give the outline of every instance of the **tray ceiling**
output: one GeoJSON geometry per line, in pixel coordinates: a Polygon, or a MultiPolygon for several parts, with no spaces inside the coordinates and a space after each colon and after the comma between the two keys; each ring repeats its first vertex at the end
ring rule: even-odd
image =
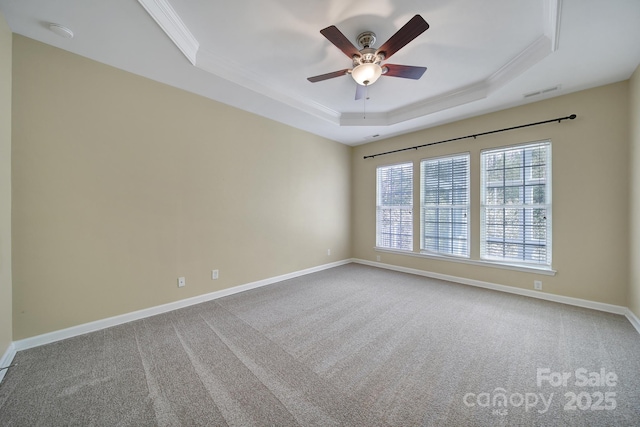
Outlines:
{"type": "Polygon", "coordinates": [[[475,0],[392,1],[388,0],[303,2],[292,0],[245,0],[227,3],[211,0],[144,0],[132,1],[64,0],[0,0],[0,9],[14,32],[137,74],[199,94],[345,144],[355,145],[566,93],[627,79],[640,62],[640,3],[636,0],[531,0],[514,2],[506,0],[475,0]],[[376,47],[389,38],[415,14],[421,14],[431,27],[393,56],[392,63],[428,67],[420,81],[384,76],[368,88],[368,100],[354,100],[356,84],[349,75],[316,83],[307,82],[307,77],[351,67],[351,60],[319,33],[321,29],[334,24],[353,44],[362,31],[374,31],[377,37],[376,47]],[[76,36],[68,40],[47,29],[51,22],[69,27],[76,36]]]}

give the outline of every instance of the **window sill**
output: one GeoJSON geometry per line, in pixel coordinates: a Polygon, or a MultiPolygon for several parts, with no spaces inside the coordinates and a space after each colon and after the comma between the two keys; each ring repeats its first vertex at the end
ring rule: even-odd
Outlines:
{"type": "Polygon", "coordinates": [[[418,253],[411,251],[396,250],[384,248],[376,247],[373,250],[380,252],[430,259],[441,261],[459,263],[478,266],[493,268],[512,270],[523,272],[554,276],[557,271],[550,268],[508,263],[484,260],[474,260],[467,258],[463,258],[422,253],[418,253]]]}

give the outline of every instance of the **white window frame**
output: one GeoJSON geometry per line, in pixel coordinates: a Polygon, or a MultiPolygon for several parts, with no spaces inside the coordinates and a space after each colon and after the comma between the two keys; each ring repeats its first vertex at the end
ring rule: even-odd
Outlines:
{"type": "Polygon", "coordinates": [[[483,150],[480,154],[481,163],[480,226],[480,259],[489,261],[515,265],[532,266],[539,268],[551,269],[552,255],[552,148],[550,139],[536,142],[483,150]],[[498,168],[487,170],[488,156],[503,153],[518,151],[525,152],[542,146],[546,148],[546,156],[544,162],[545,177],[541,178],[533,178],[533,171],[536,165],[527,164],[526,153],[522,166],[507,169],[505,161],[502,165],[502,182],[495,180],[493,186],[488,180],[488,174],[493,171],[497,176],[501,175],[498,168]],[[519,225],[508,225],[504,219],[502,223],[488,224],[488,213],[492,209],[499,215],[501,209],[503,217],[509,213],[522,216],[521,230],[519,225]],[[536,239],[527,229],[527,225],[535,227],[533,216],[536,210],[544,210],[545,225],[543,229],[545,239],[536,239]],[[495,251],[490,251],[487,246],[493,243],[498,247],[502,244],[505,252],[508,246],[521,249],[522,257],[496,256],[495,251]],[[533,200],[534,185],[538,186],[543,185],[545,198],[543,202],[537,202],[533,200]],[[544,244],[545,254],[544,259],[534,260],[535,246],[544,244]],[[518,189],[519,202],[507,201],[507,189],[514,191],[518,189]],[[500,198],[500,189],[502,189],[502,203],[488,201],[489,189],[500,198]],[[519,178],[508,181],[506,177],[509,170],[514,173],[520,168],[519,178]],[[508,227],[513,235],[517,234],[519,238],[507,238],[507,231],[508,227]],[[494,231],[492,237],[491,226],[494,231]],[[530,214],[531,220],[527,222],[530,214]],[[504,229],[499,231],[501,225],[504,229]],[[497,236],[502,232],[502,237],[497,236]],[[529,190],[531,194],[527,197],[529,190]]]}
{"type": "Polygon", "coordinates": [[[406,162],[397,164],[380,166],[376,169],[376,247],[379,248],[413,252],[413,246],[413,162],[406,162]],[[400,204],[386,203],[385,199],[389,199],[393,192],[387,193],[387,197],[383,197],[383,192],[389,190],[388,183],[384,183],[384,171],[398,168],[403,169],[402,180],[408,179],[409,183],[404,186],[409,188],[409,192],[404,194],[406,203],[400,204]],[[384,218],[392,216],[399,217],[400,221],[388,220],[384,218]]]}
{"type": "Polygon", "coordinates": [[[420,205],[421,209],[420,224],[420,249],[422,254],[466,258],[470,257],[470,153],[467,152],[420,160],[420,205]],[[452,182],[441,185],[440,167],[444,164],[451,162],[451,167],[462,160],[467,164],[462,176],[454,178],[452,173],[452,182]],[[429,189],[436,192],[435,200],[427,196],[426,169],[430,165],[438,166],[437,185],[429,189]],[[454,218],[454,209],[458,214],[462,213],[465,223],[466,232],[464,236],[453,236],[454,218]],[[453,197],[455,181],[458,185],[458,190],[462,189],[467,191],[463,194],[464,199],[462,203],[455,203],[453,197]],[[435,232],[429,232],[427,225],[427,215],[429,211],[435,214],[435,221],[430,223],[435,225],[435,232]],[[456,251],[454,245],[455,240],[464,243],[464,249],[456,251]],[[442,235],[440,229],[442,225],[450,229],[451,233],[446,236],[442,235]],[[441,191],[451,191],[451,200],[441,197],[441,191]],[[447,211],[450,215],[450,221],[446,221],[447,211]],[[445,248],[443,244],[448,243],[449,248],[445,248]],[[426,243],[429,238],[431,244],[426,243]],[[440,220],[445,216],[445,221],[440,220]]]}

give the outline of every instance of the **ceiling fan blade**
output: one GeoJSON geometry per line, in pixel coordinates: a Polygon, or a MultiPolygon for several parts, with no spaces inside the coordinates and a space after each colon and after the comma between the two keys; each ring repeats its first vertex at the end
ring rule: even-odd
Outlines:
{"type": "Polygon", "coordinates": [[[359,100],[363,98],[365,96],[366,92],[366,87],[359,84],[356,84],[356,89],[355,100],[359,100]]]}
{"type": "Polygon", "coordinates": [[[334,26],[330,26],[320,31],[322,35],[326,37],[326,38],[343,52],[350,58],[353,58],[353,56],[360,56],[360,52],[344,35],[338,28],[334,26]]]}
{"type": "Polygon", "coordinates": [[[429,24],[419,15],[416,15],[409,21],[386,42],[377,50],[377,53],[384,53],[386,59],[390,58],[395,53],[429,28],[429,24]]]}
{"type": "Polygon", "coordinates": [[[342,76],[347,74],[351,70],[349,69],[342,69],[344,70],[337,71],[308,78],[307,80],[314,83],[317,82],[333,78],[342,76]]]}
{"type": "Polygon", "coordinates": [[[424,73],[427,69],[426,67],[420,67],[403,65],[389,64],[385,64],[384,66],[389,70],[382,76],[388,76],[404,78],[417,80],[421,78],[424,73]]]}

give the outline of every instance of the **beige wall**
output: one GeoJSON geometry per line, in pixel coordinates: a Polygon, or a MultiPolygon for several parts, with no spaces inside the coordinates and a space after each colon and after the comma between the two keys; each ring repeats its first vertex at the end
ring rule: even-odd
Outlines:
{"type": "MultiPolygon", "coordinates": [[[[628,237],[629,206],[628,201],[629,152],[628,81],[555,98],[357,147],[352,158],[353,211],[352,232],[353,257],[375,262],[377,255],[385,263],[459,277],[528,289],[533,289],[533,280],[542,280],[544,292],[623,306],[627,306],[627,286],[629,274],[628,237]],[[461,152],[471,152],[471,258],[479,259],[479,155],[481,149],[534,141],[551,138],[553,174],[553,267],[558,273],[553,277],[516,271],[379,252],[375,252],[375,175],[377,166],[412,160],[417,181],[420,159],[461,152]],[[579,116],[575,120],[532,127],[414,150],[365,160],[363,156],[406,147],[573,114],[579,116]]],[[[419,252],[419,210],[417,185],[414,185],[414,251],[419,252]]]]}
{"type": "Polygon", "coordinates": [[[12,341],[12,294],[11,271],[11,114],[12,50],[12,33],[1,13],[0,16],[0,359],[12,341]]]}
{"type": "Polygon", "coordinates": [[[92,61],[15,34],[13,49],[13,171],[14,207],[13,226],[14,336],[15,340],[336,261],[350,258],[350,148],[239,110],[92,61]],[[220,280],[211,281],[211,269],[220,269],[220,280]],[[177,277],[186,276],[187,286],[177,288],[177,277]]]}
{"type": "Polygon", "coordinates": [[[630,240],[631,244],[630,251],[630,280],[628,305],[635,315],[640,318],[640,66],[635,71],[630,80],[630,136],[631,152],[630,161],[631,165],[630,194],[631,205],[630,216],[630,240]]]}

